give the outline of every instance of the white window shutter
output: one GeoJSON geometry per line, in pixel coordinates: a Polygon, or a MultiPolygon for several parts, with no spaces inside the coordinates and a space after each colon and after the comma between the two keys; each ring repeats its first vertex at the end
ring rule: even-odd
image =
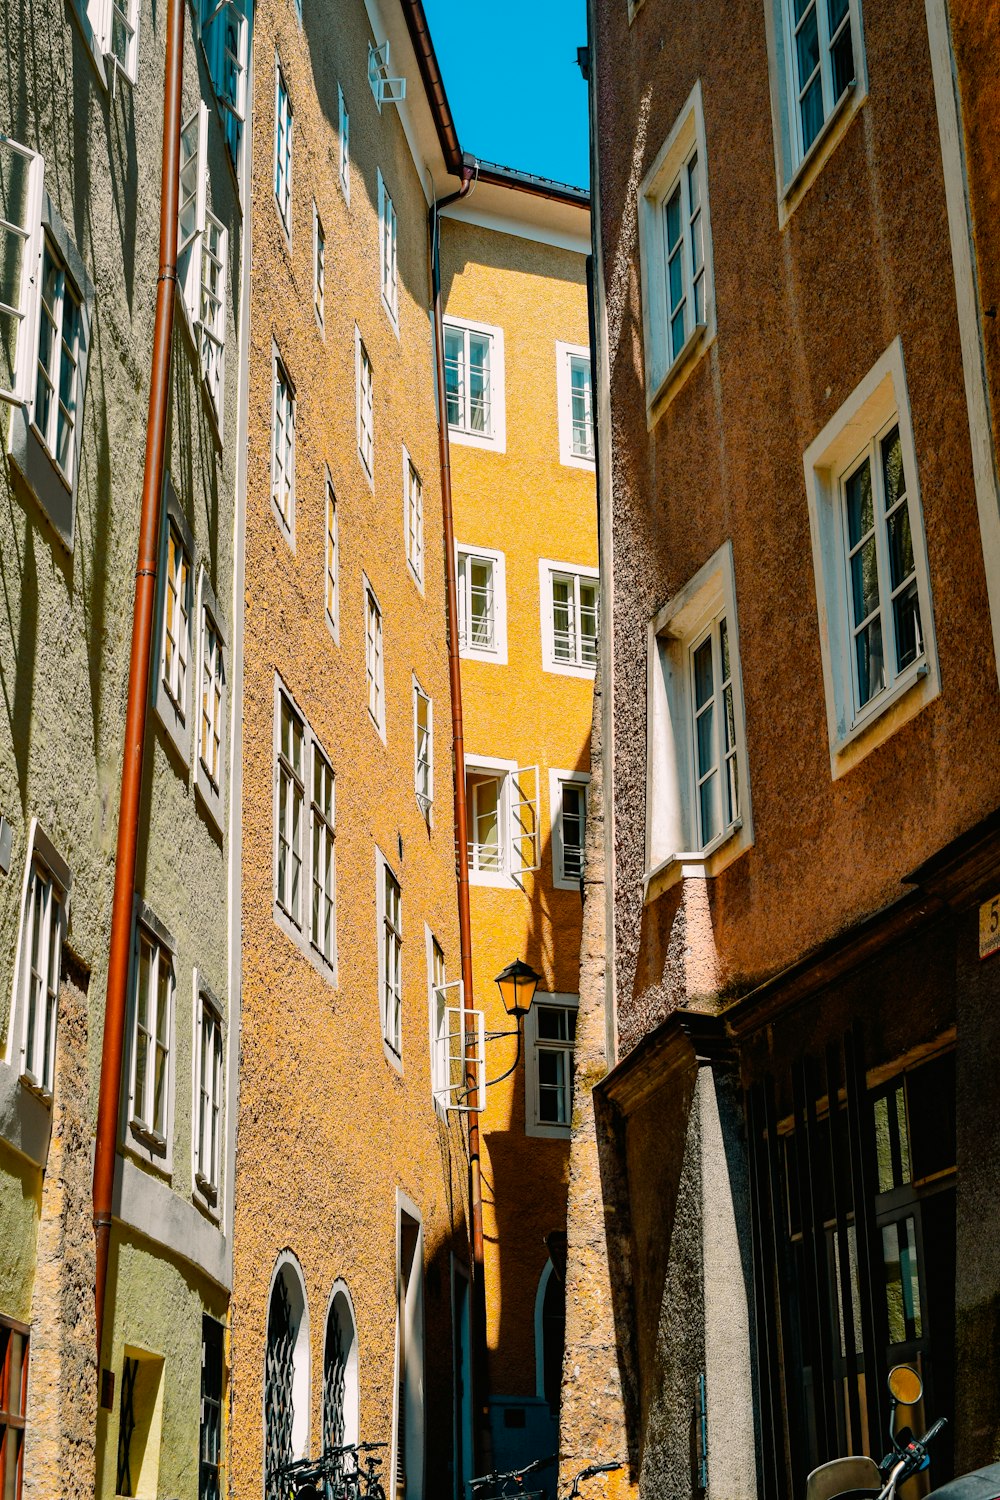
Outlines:
{"type": "MultiPolygon", "coordinates": [[[[443,1032],[439,1039],[440,1063],[435,1097],[447,1110],[470,1112],[473,1107],[470,1098],[468,1075],[471,1067],[475,1080],[477,1097],[476,1108],[482,1109],[485,1101],[485,1018],[482,1010],[466,1010],[463,1005],[445,1007],[443,1032]],[[466,1056],[471,1049],[471,1058],[466,1056]]],[[[441,988],[440,993],[456,989],[464,997],[462,981],[441,988]]]]}
{"type": "Polygon", "coordinates": [[[20,273],[0,284],[0,400],[14,404],[28,404],[33,390],[33,369],[42,241],[41,216],[44,169],[42,156],[0,133],[0,248],[7,266],[20,264],[20,273]]]}
{"type": "Polygon", "coordinates": [[[517,876],[541,869],[541,844],[539,806],[539,775],[537,765],[512,771],[509,778],[510,788],[511,875],[517,876]]]}
{"type": "Polygon", "coordinates": [[[379,81],[379,93],[380,101],[384,103],[399,104],[406,98],[406,81],[403,77],[398,78],[382,77],[379,81]]]}

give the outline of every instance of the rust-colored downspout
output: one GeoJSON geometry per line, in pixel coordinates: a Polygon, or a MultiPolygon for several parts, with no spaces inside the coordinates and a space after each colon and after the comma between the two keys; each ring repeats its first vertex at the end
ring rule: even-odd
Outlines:
{"type": "Polygon", "coordinates": [[[111,1234],[113,1190],[116,1159],[140,801],[147,708],[168,411],[177,252],[179,172],[184,21],[184,0],[167,0],[160,229],[160,259],[156,303],[125,729],[93,1182],[93,1204],[96,1245],[95,1303],[98,1362],[100,1368],[111,1234]]]}
{"type": "MultiPolygon", "coordinates": [[[[430,216],[433,310],[447,603],[447,618],[454,768],[454,811],[457,863],[457,884],[464,1005],[466,1012],[474,1010],[464,739],[457,595],[457,574],[447,414],[440,260],[440,209],[467,195],[474,179],[475,163],[463,163],[461,189],[432,205],[430,216]]],[[[471,1246],[472,1251],[471,1308],[473,1407],[477,1414],[474,1430],[476,1463],[482,1473],[492,1462],[489,1422],[481,1155],[478,1085],[474,1045],[466,1049],[470,1188],[471,1246]]]]}

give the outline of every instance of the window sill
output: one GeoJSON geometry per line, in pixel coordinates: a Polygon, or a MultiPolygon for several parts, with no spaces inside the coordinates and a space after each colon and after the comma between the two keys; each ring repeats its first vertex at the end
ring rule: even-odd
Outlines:
{"type": "Polygon", "coordinates": [[[498,647],[494,650],[480,649],[460,646],[459,655],[462,660],[478,661],[491,665],[507,665],[507,651],[498,647]]]}
{"type": "Polygon", "coordinates": [[[216,1226],[220,1223],[221,1215],[221,1209],[219,1205],[219,1189],[211,1184],[200,1174],[196,1172],[192,1194],[192,1200],[196,1207],[216,1226]]]}
{"type": "Polygon", "coordinates": [[[536,1122],[525,1121],[525,1135],[529,1138],[568,1142],[571,1138],[572,1128],[570,1124],[564,1125],[536,1122]]]}
{"type": "Polygon", "coordinates": [[[649,904],[684,879],[709,879],[715,877],[749,847],[753,841],[743,819],[738,819],[701,851],[675,852],[645,872],[643,876],[643,905],[649,904]]]}
{"type": "Polygon", "coordinates": [[[37,1098],[46,1108],[51,1109],[53,1101],[53,1095],[52,1090],[46,1087],[29,1072],[25,1070],[20,1073],[19,1081],[23,1089],[37,1098]]]}
{"type": "Polygon", "coordinates": [[[220,837],[224,837],[224,808],[222,787],[214,787],[198,757],[195,767],[195,790],[196,800],[213,828],[220,837]]]}
{"type": "Polygon", "coordinates": [[[831,773],[834,780],[845,774],[917,714],[939,694],[940,686],[936,671],[926,657],[908,668],[888,690],[884,690],[866,708],[850,728],[831,740],[831,773]]]}
{"type": "Polygon", "coordinates": [[[144,1166],[151,1168],[156,1175],[169,1182],[172,1178],[172,1168],[167,1140],[134,1119],[129,1119],[124,1146],[127,1152],[144,1166]]]}
{"type": "Polygon", "coordinates": [[[543,670],[550,673],[589,680],[593,680],[596,672],[596,662],[592,664],[584,663],[580,664],[547,658],[543,662],[543,670]]]}
{"type": "Polygon", "coordinates": [[[595,473],[596,463],[594,456],[588,457],[567,452],[560,454],[560,462],[562,466],[580,469],[591,473],[595,473]]]}
{"type": "Polygon", "coordinates": [[[464,446],[470,446],[500,453],[506,453],[505,441],[493,434],[474,433],[448,424],[448,431],[449,441],[464,446]]]}
{"type": "Polygon", "coordinates": [[[846,88],[805,155],[779,193],[779,228],[783,229],[834,151],[867,96],[866,90],[854,79],[846,88]]]}
{"type": "Polygon", "coordinates": [[[45,443],[30,417],[30,408],[26,404],[13,408],[10,419],[9,458],[59,542],[71,555],[74,551],[75,535],[75,493],[55,463],[45,443]]]}
{"type": "Polygon", "coordinates": [[[671,398],[683,383],[693,366],[710,345],[714,336],[714,328],[710,334],[708,322],[695,324],[681,349],[647,398],[647,427],[651,428],[658,421],[671,398]]]}

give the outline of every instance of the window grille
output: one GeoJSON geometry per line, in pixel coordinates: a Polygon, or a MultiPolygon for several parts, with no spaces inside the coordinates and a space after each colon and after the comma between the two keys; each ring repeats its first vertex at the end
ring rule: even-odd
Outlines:
{"type": "Polygon", "coordinates": [[[567,879],[580,879],[583,873],[586,803],[586,787],[580,783],[562,782],[560,788],[561,802],[562,876],[567,879]]]}
{"type": "MultiPolygon", "coordinates": [[[[323,1409],[323,1450],[343,1446],[346,1440],[346,1395],[347,1365],[350,1339],[343,1326],[338,1303],[340,1297],[335,1297],[331,1306],[327,1326],[324,1359],[323,1409]]],[[[335,1488],[333,1479],[327,1479],[327,1495],[332,1500],[335,1488]]]]}
{"type": "Polygon", "coordinates": [[[132,1456],[131,1447],[136,1425],[135,1410],[135,1385],[139,1370],[139,1360],[125,1355],[123,1361],[120,1400],[119,1431],[117,1461],[116,1495],[130,1497],[136,1495],[131,1469],[132,1456]]]}
{"type": "Polygon", "coordinates": [[[591,368],[590,359],[572,354],[569,358],[571,415],[571,450],[574,457],[594,458],[594,443],[591,368]]]}
{"type": "Polygon", "coordinates": [[[284,1275],[279,1275],[273,1288],[269,1312],[264,1377],[264,1463],[266,1500],[284,1500],[283,1488],[278,1476],[280,1469],[294,1457],[293,1442],[294,1403],[293,1398],[294,1355],[297,1332],[284,1275]]]}
{"type": "Polygon", "coordinates": [[[491,372],[493,338],[485,332],[445,325],[445,374],[447,419],[450,426],[460,431],[488,437],[493,435],[491,372]]]}
{"type": "Polygon", "coordinates": [[[202,1317],[202,1348],[199,1482],[199,1500],[221,1500],[220,1473],[222,1454],[223,1345],[224,1333],[222,1324],[207,1316],[202,1317]]]}
{"type": "Polygon", "coordinates": [[[0,1494],[7,1500],[20,1500],[23,1464],[23,1448],[26,1425],[29,1335],[29,1328],[5,1318],[0,1318],[0,1494]]]}

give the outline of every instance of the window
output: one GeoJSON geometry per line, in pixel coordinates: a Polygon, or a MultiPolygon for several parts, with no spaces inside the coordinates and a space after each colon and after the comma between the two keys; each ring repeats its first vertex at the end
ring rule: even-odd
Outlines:
{"type": "Polygon", "coordinates": [[[568,1137],[572,1118],[575,1042],[578,996],[552,993],[538,993],[525,1021],[525,1038],[526,1134],[537,1136],[568,1137]]]}
{"type": "Polygon", "coordinates": [[[0,201],[3,207],[0,217],[0,257],[5,268],[3,288],[0,298],[0,399],[12,402],[28,401],[33,388],[34,332],[37,307],[35,273],[42,237],[41,219],[44,171],[43,157],[5,136],[0,141],[0,201]]]}
{"type": "Polygon", "coordinates": [[[222,1414],[224,1383],[224,1326],[214,1318],[203,1314],[202,1325],[201,1385],[198,1500],[222,1500],[221,1480],[223,1419],[222,1414]]]}
{"type": "Polygon", "coordinates": [[[119,1496],[157,1495],[163,1396],[163,1358],[126,1345],[123,1352],[119,1405],[117,1460],[115,1494],[119,1496]]]}
{"type": "Polygon", "coordinates": [[[539,569],[542,621],[543,664],[546,670],[569,675],[591,676],[596,668],[598,645],[598,570],[540,559],[539,569]]]}
{"type": "Polygon", "coordinates": [[[788,39],[789,76],[789,105],[794,124],[794,141],[797,160],[801,160],[810,150],[825,122],[855,80],[851,8],[849,0],[785,0],[786,7],[784,16],[788,39]]]}
{"type": "Polygon", "coordinates": [[[282,528],[290,544],[294,538],[295,502],[295,400],[294,389],[284,365],[275,347],[273,355],[272,448],[272,501],[282,528]]]}
{"type": "Polygon", "coordinates": [[[342,87],[338,83],[338,147],[339,151],[338,172],[340,183],[346,202],[350,204],[350,171],[349,138],[350,116],[346,105],[342,87]]]}
{"type": "Polygon", "coordinates": [[[312,747],[312,793],[310,811],[311,876],[310,941],[322,960],[332,967],[336,956],[335,920],[335,866],[334,862],[335,786],[332,768],[314,741],[312,747]]]}
{"type": "Polygon", "coordinates": [[[504,553],[484,548],[474,549],[459,545],[457,555],[458,609],[460,653],[464,656],[505,664],[507,660],[506,617],[505,562],[504,553]]]}
{"type": "Polygon", "coordinates": [[[397,221],[395,209],[379,169],[377,175],[380,246],[380,279],[382,303],[398,334],[398,277],[397,254],[397,221]]]}
{"type": "Polygon", "coordinates": [[[379,973],[380,1011],[383,1037],[387,1051],[397,1063],[401,1058],[402,1045],[401,1026],[402,994],[402,942],[401,887],[394,873],[379,851],[377,851],[377,891],[380,940],[379,951],[379,973]]]}
{"type": "Polygon", "coordinates": [[[186,315],[197,343],[203,376],[217,419],[221,421],[224,378],[225,325],[225,300],[229,232],[207,208],[208,184],[207,144],[208,113],[203,103],[182,129],[181,140],[178,239],[178,273],[186,315]]]}
{"type": "Polygon", "coordinates": [[[916,713],[940,690],[918,477],[901,344],[897,338],[810,446],[803,460],[811,522],[832,771],[837,778],[916,713]]]}
{"type": "Polygon", "coordinates": [[[518,768],[513,762],[487,757],[466,758],[466,787],[469,873],[473,883],[507,886],[528,872],[539,870],[541,850],[537,767],[518,768]]]}
{"type": "MultiPolygon", "coordinates": [[[[350,1293],[342,1280],[335,1284],[328,1311],[324,1347],[323,1378],[323,1449],[327,1450],[357,1442],[359,1433],[359,1393],[357,1333],[350,1293]]],[[[326,1500],[334,1500],[338,1487],[333,1480],[327,1480],[326,1500]]]]}
{"type": "Polygon", "coordinates": [[[54,1092],[56,1043],[62,943],[66,927],[70,887],[70,871],[35,821],[31,822],[15,976],[14,1009],[23,1019],[20,1070],[23,1080],[49,1100],[54,1092]]]}
{"type": "Polygon", "coordinates": [[[26,1425],[29,1328],[0,1314],[0,1492],[6,1500],[20,1500],[22,1492],[24,1445],[26,1425]]]}
{"type": "Polygon", "coordinates": [[[313,258],[314,280],[314,305],[317,319],[322,330],[324,323],[325,273],[325,238],[322,223],[314,199],[313,206],[313,258]]]}
{"type": "Polygon", "coordinates": [[[191,687],[195,610],[193,557],[195,552],[194,539],[168,476],[164,496],[164,527],[161,556],[159,663],[154,686],[156,712],[183,764],[190,764],[191,742],[191,687]]]}
{"type": "Polygon", "coordinates": [[[728,541],[659,613],[650,627],[650,648],[647,767],[648,789],[646,900],[650,900],[685,874],[714,876],[752,843],[739,645],[731,546],[728,541]]]}
{"type": "Polygon", "coordinates": [[[242,147],[246,117],[246,95],[250,31],[249,0],[200,0],[202,40],[213,85],[222,115],[228,150],[237,174],[242,170],[242,147]]]}
{"type": "Polygon", "coordinates": [[[140,903],[135,924],[129,1098],[129,1130],[133,1147],[144,1148],[142,1153],[169,1165],[168,1147],[171,1118],[173,1004],[175,983],[173,940],[147,907],[140,903]]]}
{"type": "Polygon", "coordinates": [[[335,810],[335,775],[316,734],[277,677],[275,683],[274,919],[324,977],[336,984],[335,810]]]}
{"type": "Polygon", "coordinates": [[[556,342],[557,385],[560,449],[560,459],[563,464],[591,469],[594,461],[594,431],[591,362],[589,348],[556,342]]]}
{"type": "Polygon", "coordinates": [[[450,435],[457,441],[505,451],[504,381],[504,346],[502,330],[449,317],[444,325],[446,406],[450,435]]]}
{"type": "Polygon", "coordinates": [[[445,957],[442,946],[426,926],[430,1024],[431,1070],[432,1095],[436,1104],[440,1102],[440,1097],[448,1086],[447,1067],[447,1010],[450,1003],[455,1003],[447,983],[445,957]]]}
{"type": "Polygon", "coordinates": [[[715,333],[714,295],[705,139],[701,87],[698,82],[639,191],[639,218],[647,417],[689,357],[703,350],[715,333]]]}
{"type": "Polygon", "coordinates": [[[418,805],[425,819],[429,822],[433,803],[433,708],[432,701],[414,678],[413,686],[414,702],[415,776],[415,789],[418,805]]]}
{"type": "Polygon", "coordinates": [[[337,501],[331,476],[327,470],[326,479],[326,530],[325,553],[325,615],[335,641],[339,641],[339,527],[337,501]]]}
{"type": "Polygon", "coordinates": [[[76,490],[79,478],[93,286],[69,234],[44,191],[43,158],[8,139],[0,137],[0,250],[5,268],[0,298],[0,399],[14,404],[9,427],[9,453],[61,543],[71,552],[74,544],[76,490]]]}
{"type": "Polygon", "coordinates": [[[365,578],[366,669],[369,714],[384,741],[385,735],[384,670],[382,615],[378,602],[370,584],[365,578]]]}
{"type": "Polygon", "coordinates": [[[292,132],[293,118],[291,105],[280,62],[276,57],[275,80],[275,143],[274,166],[274,194],[281,222],[290,240],[292,231],[291,206],[292,162],[292,132]]]}
{"type": "Polygon", "coordinates": [[[536,1395],[548,1402],[552,1419],[558,1420],[561,1392],[562,1370],[565,1347],[566,1293],[564,1277],[556,1272],[553,1261],[549,1259],[540,1277],[535,1306],[536,1372],[536,1395]]]}
{"type": "Polygon", "coordinates": [[[214,994],[200,981],[196,970],[195,977],[196,1011],[196,1073],[195,1184],[199,1194],[212,1206],[217,1205],[220,1182],[221,1126],[223,1107],[223,1080],[224,1074],[222,1009],[214,994]]]}
{"type": "Polygon", "coordinates": [[[404,518],[407,559],[415,579],[422,587],[424,562],[424,534],[422,482],[404,446],[403,451],[404,518]]]}
{"type": "Polygon", "coordinates": [[[549,778],[552,837],[553,881],[556,888],[580,892],[584,866],[587,793],[590,777],[587,773],[571,771],[550,770],[549,778]]]}
{"type": "Polygon", "coordinates": [[[374,448],[373,411],[373,369],[367,350],[356,328],[357,433],[358,450],[365,472],[370,480],[373,476],[373,452],[374,448]]]}
{"type": "Polygon", "coordinates": [[[296,1458],[304,1456],[308,1446],[310,1377],[309,1316],[301,1268],[292,1253],[284,1250],[278,1260],[269,1297],[266,1343],[264,1355],[263,1410],[263,1463],[265,1500],[284,1500],[288,1485],[278,1476],[281,1469],[296,1458]]]}
{"type": "Polygon", "coordinates": [[[406,96],[406,81],[402,78],[394,78],[390,76],[390,44],[386,40],[379,48],[369,42],[368,57],[368,77],[370,86],[380,113],[384,102],[400,104],[406,96]]]}
{"type": "Polygon", "coordinates": [[[134,83],[137,77],[137,55],[139,11],[139,0],[75,0],[87,42],[96,60],[106,70],[113,68],[134,83]]]}
{"type": "Polygon", "coordinates": [[[304,721],[295,710],[289,697],[279,689],[279,731],[276,772],[277,797],[276,820],[276,902],[297,929],[302,927],[302,895],[303,835],[305,784],[305,734],[304,721]]]}
{"type": "Polygon", "coordinates": [[[200,574],[199,591],[199,615],[200,627],[198,676],[199,696],[197,731],[197,753],[195,763],[195,787],[221,830],[223,820],[224,725],[226,696],[225,655],[225,641],[219,622],[218,608],[208,578],[207,570],[203,567],[200,574]]]}

